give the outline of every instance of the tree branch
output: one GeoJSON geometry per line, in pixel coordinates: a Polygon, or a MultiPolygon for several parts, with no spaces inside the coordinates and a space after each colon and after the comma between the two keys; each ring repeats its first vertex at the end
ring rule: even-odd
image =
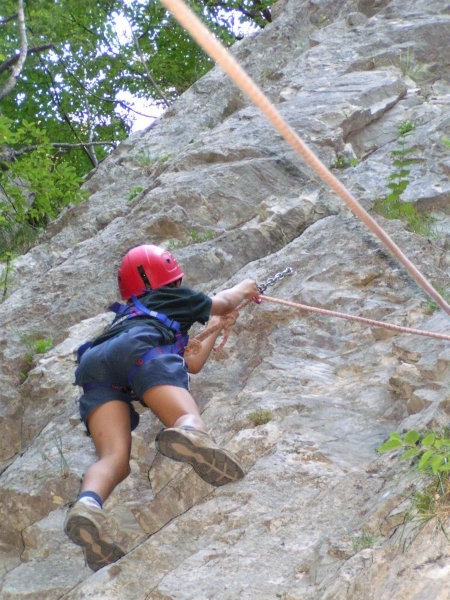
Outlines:
{"type": "MultiPolygon", "coordinates": [[[[117,142],[111,141],[88,141],[90,142],[70,143],[64,143],[55,142],[48,144],[54,148],[58,148],[66,150],[85,148],[91,146],[106,146],[117,147],[117,142]]],[[[33,151],[40,147],[37,145],[28,145],[30,146],[25,146],[18,150],[13,150],[12,153],[13,157],[16,158],[22,155],[33,151]]]]}
{"type": "Polygon", "coordinates": [[[19,76],[23,69],[27,55],[28,49],[28,44],[26,32],[23,0],[18,0],[18,20],[20,44],[20,51],[17,62],[13,68],[11,74],[3,88],[4,89],[0,89],[0,100],[10,93],[16,84],[19,76]]]}
{"type": "MultiPolygon", "coordinates": [[[[253,7],[245,7],[244,2],[240,2],[235,8],[236,11],[240,13],[245,17],[250,19],[257,25],[262,28],[265,26],[257,21],[258,16],[262,19],[270,23],[272,21],[272,17],[270,9],[264,6],[261,0],[252,0],[253,7]]],[[[206,6],[212,8],[220,8],[225,11],[229,10],[229,6],[226,0],[206,0],[206,6]]]]}
{"type": "MultiPolygon", "coordinates": [[[[126,110],[140,116],[148,118],[157,118],[156,116],[141,112],[125,102],[125,101],[105,96],[100,96],[91,91],[85,84],[85,83],[78,78],[67,66],[62,56],[60,54],[58,57],[65,70],[68,74],[77,84],[81,89],[85,91],[91,98],[120,106],[126,110]]],[[[146,75],[133,69],[130,64],[129,69],[131,73],[139,77],[144,77],[146,75]]]]}
{"type": "Polygon", "coordinates": [[[15,13],[9,17],[3,18],[5,19],[0,20],[0,26],[7,24],[7,23],[16,19],[17,19],[18,15],[18,13],[15,13]]]}
{"type": "Polygon", "coordinates": [[[152,76],[149,69],[138,40],[134,32],[132,24],[128,15],[127,9],[125,5],[123,5],[123,9],[126,20],[127,19],[130,29],[134,45],[140,61],[145,73],[145,75],[148,80],[160,96],[167,108],[171,105],[169,101],[164,94],[164,93],[152,76]]]}
{"type": "Polygon", "coordinates": [[[53,100],[59,110],[62,117],[72,132],[75,138],[80,140],[80,146],[84,151],[91,163],[94,168],[95,166],[90,153],[81,140],[76,130],[73,125],[71,120],[67,114],[63,109],[57,89],[53,76],[51,72],[46,65],[42,64],[44,72],[46,73],[51,83],[50,90],[53,95],[53,100]]]}
{"type": "MultiPolygon", "coordinates": [[[[10,147],[2,147],[0,153],[0,169],[5,171],[9,170],[8,164],[12,163],[24,155],[36,150],[41,146],[34,144],[21,147],[22,148],[16,150],[10,147]]],[[[62,143],[56,142],[48,144],[53,148],[68,151],[75,149],[82,149],[87,152],[95,146],[109,146],[115,148],[117,147],[117,142],[113,141],[87,141],[89,142],[71,143],[62,143]]]]}
{"type": "MultiPolygon", "coordinates": [[[[9,69],[18,62],[20,55],[15,55],[7,60],[0,64],[0,73],[1,73],[9,69]]],[[[28,49],[27,53],[27,57],[33,54],[42,52],[56,48],[52,43],[47,45],[41,46],[28,49]]]]}

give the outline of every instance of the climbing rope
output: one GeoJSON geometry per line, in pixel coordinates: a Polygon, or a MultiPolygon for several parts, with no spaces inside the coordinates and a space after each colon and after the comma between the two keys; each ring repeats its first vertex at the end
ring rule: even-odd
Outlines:
{"type": "Polygon", "coordinates": [[[416,282],[446,313],[450,315],[450,306],[446,301],[434,288],[411,261],[407,258],[396,244],[377,222],[371,217],[346,188],[327,168],[282,117],[275,107],[247,74],[230,53],[213,35],[197,16],[190,10],[182,0],[160,0],[194,39],[225,72],[262,112],[273,126],[311,168],[315,170],[322,180],[336,192],[353,212],[366,226],[390,251],[393,255],[405,268],[410,275],[416,282]]]}
{"type": "Polygon", "coordinates": [[[224,332],[222,340],[219,345],[215,347],[215,351],[223,347],[228,339],[231,329],[238,315],[240,309],[244,307],[249,302],[244,302],[236,309],[228,315],[222,316],[219,323],[217,325],[210,327],[189,340],[185,350],[185,356],[196,354],[200,351],[202,341],[206,339],[211,335],[219,331],[223,330],[224,332]]]}
{"type": "MultiPolygon", "coordinates": [[[[376,326],[402,333],[424,336],[446,341],[450,341],[450,335],[443,334],[427,330],[422,330],[398,325],[330,310],[276,298],[262,294],[256,299],[259,301],[267,301],[290,307],[301,311],[314,313],[361,323],[370,326],[376,326]]],[[[223,329],[224,333],[222,340],[215,350],[223,347],[228,339],[232,326],[236,320],[240,311],[252,301],[248,300],[237,307],[237,308],[231,315],[223,316],[218,324],[205,330],[190,340],[185,353],[187,357],[190,354],[195,354],[199,352],[201,342],[214,333],[223,329]]],[[[293,272],[291,268],[287,268],[282,272],[268,279],[265,283],[258,286],[261,292],[270,285],[272,285],[293,272]]]]}
{"type": "Polygon", "coordinates": [[[280,299],[265,295],[261,295],[260,298],[264,301],[272,302],[291,307],[301,311],[305,311],[344,319],[358,322],[373,326],[378,326],[399,332],[425,336],[450,341],[450,335],[442,334],[435,332],[406,327],[388,323],[367,318],[334,311],[297,303],[280,299]]]}

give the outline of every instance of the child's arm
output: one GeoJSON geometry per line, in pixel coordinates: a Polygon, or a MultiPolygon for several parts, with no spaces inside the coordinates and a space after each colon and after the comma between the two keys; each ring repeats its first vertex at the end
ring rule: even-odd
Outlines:
{"type": "MultiPolygon", "coordinates": [[[[231,320],[236,318],[236,314],[232,314],[234,309],[245,300],[260,296],[256,282],[250,279],[246,279],[231,288],[221,291],[212,297],[211,316],[205,331],[214,327],[220,324],[220,316],[226,316],[231,320]]],[[[217,331],[212,332],[208,337],[200,342],[200,348],[197,348],[195,352],[185,354],[185,360],[189,372],[194,374],[199,372],[206,362],[214,346],[216,340],[223,328],[218,328],[217,331]]],[[[230,321],[228,325],[232,325],[234,321],[230,321]]]]}
{"type": "MultiPolygon", "coordinates": [[[[207,338],[199,342],[199,347],[195,347],[195,350],[191,353],[187,352],[184,357],[189,373],[198,373],[203,367],[209,357],[218,336],[219,336],[223,328],[218,328],[217,331],[212,332],[207,338]]],[[[217,316],[212,316],[208,322],[207,326],[204,331],[206,331],[220,324],[222,320],[217,316]]],[[[231,315],[229,315],[230,319],[229,325],[234,324],[231,320],[231,315]]]]}
{"type": "Polygon", "coordinates": [[[247,279],[232,287],[217,293],[212,299],[211,315],[226,315],[235,309],[239,304],[245,300],[255,298],[260,295],[256,282],[250,279],[247,279]]]}

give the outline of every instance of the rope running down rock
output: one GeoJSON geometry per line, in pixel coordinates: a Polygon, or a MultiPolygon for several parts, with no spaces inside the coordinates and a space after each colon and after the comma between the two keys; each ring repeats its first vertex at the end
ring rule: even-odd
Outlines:
{"type": "Polygon", "coordinates": [[[302,311],[306,311],[363,323],[372,326],[377,326],[403,333],[425,336],[439,339],[447,341],[450,341],[450,335],[443,334],[435,332],[406,327],[366,318],[311,306],[292,302],[264,295],[259,296],[264,301],[268,301],[295,308],[302,311]]]}
{"type": "Polygon", "coordinates": [[[214,36],[202,22],[186,5],[182,0],[160,0],[192,37],[227,74],[230,78],[250,99],[261,111],[273,126],[311,168],[315,170],[322,180],[334,190],[354,213],[381,242],[389,249],[392,254],[406,269],[409,274],[416,282],[446,313],[450,315],[450,306],[418,269],[406,256],[379,224],[372,218],[346,188],[327,168],[291,127],[282,117],[275,107],[248,75],[231,54],[214,36]]]}
{"type": "MultiPolygon", "coordinates": [[[[429,337],[446,341],[450,341],[450,335],[443,334],[435,332],[402,326],[339,312],[284,300],[269,296],[264,295],[260,295],[257,300],[267,301],[294,308],[300,311],[310,312],[323,315],[339,318],[362,323],[366,325],[380,327],[398,332],[429,337]]],[[[224,329],[224,335],[220,344],[215,348],[216,350],[224,346],[229,336],[232,325],[235,321],[235,318],[228,320],[226,316],[222,318],[220,323],[215,326],[205,330],[190,340],[186,349],[186,355],[195,354],[199,351],[199,346],[200,342],[219,330],[224,329]]],[[[246,301],[237,308],[235,312],[237,318],[237,313],[251,301],[246,301]]]]}

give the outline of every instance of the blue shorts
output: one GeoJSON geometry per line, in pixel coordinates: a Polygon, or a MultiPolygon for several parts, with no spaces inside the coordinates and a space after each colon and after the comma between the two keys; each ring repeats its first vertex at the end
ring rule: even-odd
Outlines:
{"type": "Polygon", "coordinates": [[[184,359],[179,354],[162,354],[141,364],[140,358],[151,348],[164,344],[163,335],[155,328],[145,324],[145,326],[135,326],[104,342],[87,350],[82,356],[75,374],[75,383],[83,388],[83,394],[79,400],[80,416],[86,425],[89,414],[97,407],[109,401],[119,400],[128,404],[130,410],[131,430],[136,429],[140,417],[132,405],[132,401],[141,399],[145,391],[157,385],[169,385],[189,389],[189,377],[184,359]]]}

